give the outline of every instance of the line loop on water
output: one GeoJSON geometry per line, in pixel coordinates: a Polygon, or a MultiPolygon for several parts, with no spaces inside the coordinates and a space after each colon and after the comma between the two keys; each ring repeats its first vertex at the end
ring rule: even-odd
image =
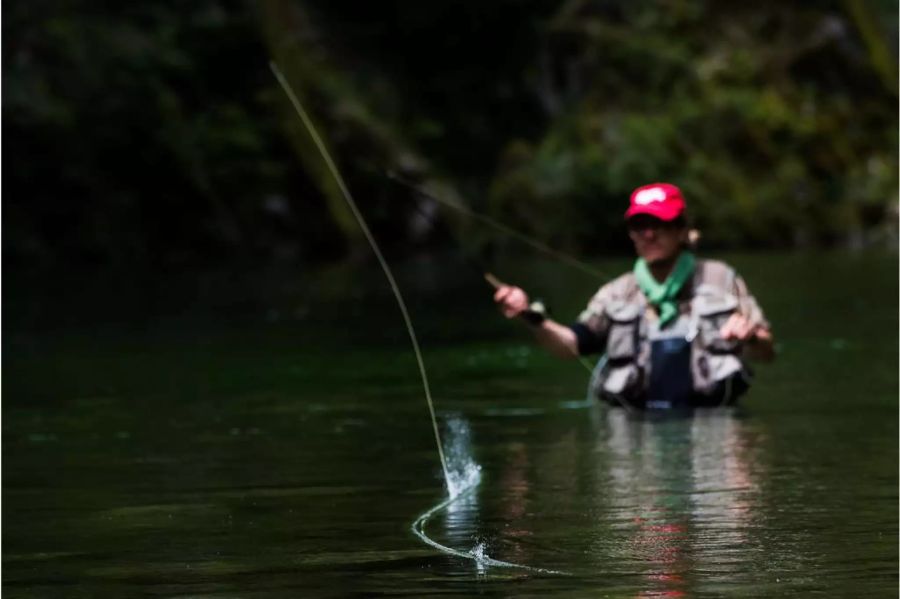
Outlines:
{"type": "Polygon", "coordinates": [[[428,537],[425,531],[425,526],[431,517],[445,509],[458,500],[474,492],[478,485],[476,484],[464,489],[458,493],[439,503],[420,515],[411,525],[412,532],[425,543],[444,553],[476,562],[479,566],[488,566],[519,569],[537,573],[560,575],[570,575],[566,572],[530,566],[494,559],[481,552],[459,550],[441,544],[428,537]]]}

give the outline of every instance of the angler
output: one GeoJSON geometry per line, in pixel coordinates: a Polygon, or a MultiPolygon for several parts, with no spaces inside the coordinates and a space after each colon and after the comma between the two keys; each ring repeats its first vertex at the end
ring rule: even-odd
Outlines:
{"type": "Polygon", "coordinates": [[[748,389],[750,380],[747,357],[769,361],[774,357],[773,338],[769,323],[741,277],[725,262],[695,258],[692,251],[683,195],[677,187],[663,182],[640,187],[633,192],[624,218],[638,257],[633,269],[601,287],[574,324],[567,326],[550,319],[537,301],[533,305],[522,288],[500,284],[494,298],[506,318],[519,317],[531,326],[539,343],[559,357],[603,354],[592,376],[591,389],[598,399],[628,408],[680,408],[731,404],[748,389]]]}

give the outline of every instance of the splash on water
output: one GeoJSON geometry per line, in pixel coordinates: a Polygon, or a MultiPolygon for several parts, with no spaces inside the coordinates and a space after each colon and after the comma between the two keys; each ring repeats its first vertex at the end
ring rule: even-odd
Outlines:
{"type": "Polygon", "coordinates": [[[445,454],[447,461],[447,486],[450,499],[454,499],[467,490],[473,488],[479,484],[481,479],[481,468],[473,459],[471,453],[471,435],[469,427],[466,421],[458,417],[453,417],[447,423],[447,432],[445,454]]]}
{"type": "Polygon", "coordinates": [[[449,517],[456,509],[467,505],[469,510],[473,506],[477,506],[473,498],[474,493],[481,480],[481,468],[473,459],[471,453],[471,432],[466,421],[458,417],[451,417],[447,422],[446,446],[445,446],[448,498],[420,515],[411,525],[412,532],[425,543],[444,553],[473,561],[479,574],[485,574],[489,567],[515,568],[536,573],[557,574],[567,574],[559,571],[528,566],[494,559],[488,555],[486,543],[480,540],[470,551],[459,550],[434,541],[425,532],[426,525],[433,515],[441,511],[446,511],[449,517]]]}
{"type": "Polygon", "coordinates": [[[479,541],[473,548],[470,552],[477,562],[483,562],[490,557],[486,553],[486,545],[484,541],[479,541]]]}
{"type": "Polygon", "coordinates": [[[491,559],[486,555],[485,543],[480,540],[473,548],[470,553],[474,559],[478,573],[483,574],[486,570],[485,561],[491,559]]]}

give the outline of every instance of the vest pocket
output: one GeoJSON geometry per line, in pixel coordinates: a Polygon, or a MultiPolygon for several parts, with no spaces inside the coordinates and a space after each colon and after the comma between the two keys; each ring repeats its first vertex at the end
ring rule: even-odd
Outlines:
{"type": "Polygon", "coordinates": [[[632,405],[643,387],[641,369],[638,365],[640,350],[640,329],[643,306],[621,302],[613,302],[605,308],[604,314],[609,322],[605,352],[594,371],[590,385],[590,391],[596,397],[614,405],[619,404],[632,405]]]}
{"type": "Polygon", "coordinates": [[[733,339],[724,339],[720,333],[721,328],[725,323],[735,312],[738,306],[737,299],[730,295],[720,295],[716,296],[700,295],[694,299],[693,311],[697,320],[697,331],[702,348],[714,353],[725,353],[730,354],[736,352],[738,348],[738,342],[733,339]]]}
{"type": "Polygon", "coordinates": [[[598,362],[593,372],[589,386],[589,393],[597,399],[615,405],[625,404],[627,406],[633,405],[642,388],[642,377],[641,372],[636,363],[632,361],[622,362],[614,365],[605,355],[598,362]]]}
{"type": "Polygon", "coordinates": [[[625,400],[628,401],[634,393],[640,379],[640,372],[635,364],[628,364],[623,366],[610,369],[602,383],[601,390],[601,394],[615,399],[619,401],[625,400]]]}
{"type": "Polygon", "coordinates": [[[614,361],[634,360],[638,355],[640,349],[639,330],[639,319],[642,307],[632,304],[623,303],[610,305],[606,310],[610,323],[607,341],[606,354],[609,360],[614,361]]]}
{"type": "Polygon", "coordinates": [[[692,307],[696,323],[698,336],[692,358],[692,371],[695,389],[712,405],[719,405],[730,402],[747,388],[744,366],[737,355],[740,343],[733,339],[724,339],[720,333],[721,328],[736,311],[738,307],[738,300],[731,294],[703,294],[695,297],[692,307]]]}
{"type": "Polygon", "coordinates": [[[692,362],[692,372],[695,390],[712,402],[714,406],[732,401],[749,387],[748,375],[739,359],[735,355],[727,354],[701,353],[692,362]]]}

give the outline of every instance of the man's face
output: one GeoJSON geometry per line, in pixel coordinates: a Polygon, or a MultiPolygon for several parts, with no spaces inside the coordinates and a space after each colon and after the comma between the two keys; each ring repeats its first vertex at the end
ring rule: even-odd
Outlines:
{"type": "Polygon", "coordinates": [[[667,222],[649,215],[639,214],[627,220],[629,235],[635,246],[637,254],[651,264],[670,261],[676,257],[687,239],[687,228],[680,223],[667,222]]]}

